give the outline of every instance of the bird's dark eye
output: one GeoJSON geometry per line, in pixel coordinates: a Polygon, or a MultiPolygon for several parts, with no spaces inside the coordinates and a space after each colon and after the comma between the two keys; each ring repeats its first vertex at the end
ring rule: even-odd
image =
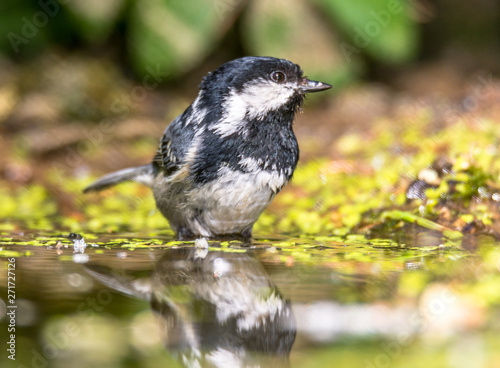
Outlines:
{"type": "Polygon", "coordinates": [[[286,81],[286,77],[284,73],[279,71],[275,71],[271,73],[270,76],[273,81],[277,83],[282,83],[286,81]]]}

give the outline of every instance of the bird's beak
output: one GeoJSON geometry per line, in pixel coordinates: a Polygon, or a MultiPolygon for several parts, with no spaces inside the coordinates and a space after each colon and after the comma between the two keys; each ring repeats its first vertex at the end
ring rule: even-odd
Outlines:
{"type": "Polygon", "coordinates": [[[317,92],[332,88],[332,86],[328,84],[316,81],[309,80],[305,78],[303,78],[299,86],[299,91],[304,94],[307,93],[313,92],[317,92]]]}

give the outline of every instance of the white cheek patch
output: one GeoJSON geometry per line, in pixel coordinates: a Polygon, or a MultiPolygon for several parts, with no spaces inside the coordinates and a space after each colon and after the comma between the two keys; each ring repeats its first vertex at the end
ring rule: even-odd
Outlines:
{"type": "Polygon", "coordinates": [[[245,85],[241,92],[231,91],[223,103],[224,113],[222,119],[213,127],[214,131],[224,137],[243,130],[245,116],[249,119],[262,119],[271,111],[276,110],[286,104],[295,93],[295,86],[290,83],[279,84],[269,81],[260,80],[256,83],[245,85]]]}
{"type": "Polygon", "coordinates": [[[286,104],[295,92],[294,85],[287,83],[279,84],[268,81],[264,82],[260,81],[256,84],[252,84],[245,87],[241,94],[246,103],[248,113],[250,118],[262,118],[269,112],[277,109],[286,104]]]}

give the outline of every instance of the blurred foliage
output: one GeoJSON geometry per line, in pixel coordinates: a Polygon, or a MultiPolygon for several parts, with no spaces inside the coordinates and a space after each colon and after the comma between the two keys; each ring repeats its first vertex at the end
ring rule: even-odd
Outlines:
{"type": "Polygon", "coordinates": [[[148,2],[147,6],[141,2],[136,2],[131,13],[129,34],[128,32],[129,53],[139,73],[143,74],[147,73],[147,69],[154,65],[160,65],[161,69],[172,76],[180,73],[184,73],[192,67],[194,63],[202,59],[215,47],[217,42],[222,36],[221,28],[224,18],[219,15],[211,1],[199,1],[195,0],[177,1],[156,0],[148,2]]]}
{"type": "MultiPolygon", "coordinates": [[[[70,304],[74,310],[86,295],[85,280],[78,276],[68,232],[82,233],[89,244],[86,254],[131,267],[141,267],[166,247],[181,246],[156,208],[150,190],[137,184],[125,184],[100,193],[84,196],[80,191],[97,176],[119,166],[147,163],[167,120],[176,116],[191,102],[182,93],[157,91],[143,100],[133,94],[139,90],[107,56],[119,57],[121,65],[131,66],[138,77],[159,70],[163,79],[179,78],[216,55],[215,63],[241,54],[272,55],[296,61],[312,77],[339,85],[355,80],[374,63],[405,65],[417,59],[427,43],[417,1],[276,0],[151,1],[117,0],[104,1],[4,0],[0,6],[0,54],[28,63],[1,69],[5,82],[0,87],[0,154],[5,160],[0,162],[0,257],[19,257],[19,293],[40,301],[38,320],[19,330],[18,364],[33,365],[33,349],[61,332],[70,304]],[[84,52],[62,57],[69,50],[83,48],[84,52]],[[221,50],[226,42],[239,50],[221,50]]],[[[480,353],[495,365],[498,360],[499,266],[500,201],[499,84],[489,75],[486,79],[469,77],[470,60],[452,52],[444,68],[410,70],[399,87],[424,91],[426,98],[416,99],[401,91],[386,93],[386,87],[361,86],[361,93],[348,89],[337,94],[322,111],[306,108],[305,118],[295,125],[301,144],[301,160],[293,179],[257,221],[253,244],[262,251],[260,257],[275,272],[278,265],[294,271],[283,275],[282,286],[292,297],[312,302],[311,294],[327,291],[328,298],[344,303],[370,303],[408,307],[411,303],[424,315],[445,285],[452,291],[456,301],[437,318],[431,314],[421,336],[390,357],[392,366],[444,366],[452,360],[456,366],[475,366],[467,338],[478,338],[480,353]],[[453,168],[443,176],[434,175],[432,184],[419,198],[408,200],[407,188],[431,170],[434,162],[444,156],[453,168]],[[452,69],[465,66],[456,79],[464,84],[449,83],[452,69]],[[457,338],[438,340],[443,329],[457,338]],[[303,132],[316,129],[311,144],[303,132]],[[322,146],[323,133],[334,137],[322,146]]],[[[82,332],[49,364],[53,366],[174,366],[158,337],[157,324],[147,314],[148,305],[113,295],[114,303],[90,324],[78,312],[68,316],[82,332]]],[[[475,3],[436,0],[443,10],[432,26],[456,45],[466,37],[490,52],[484,58],[499,66],[489,39],[498,41],[498,8],[491,7],[487,18],[475,10],[494,1],[475,3]],[[458,7],[467,17],[457,16],[458,7]]],[[[388,341],[366,341],[343,337],[338,342],[318,347],[305,343],[292,353],[292,366],[359,366],[383,365],[388,341]]],[[[222,242],[222,250],[245,251],[239,242],[222,242]]],[[[2,329],[1,338],[4,342],[8,329],[2,329]]]]}
{"type": "Polygon", "coordinates": [[[263,0],[190,0],[182,1],[154,0],[143,2],[128,0],[114,0],[105,2],[77,0],[60,3],[55,0],[25,1],[5,0],[0,7],[0,34],[5,35],[0,41],[0,52],[13,57],[27,58],[44,51],[48,46],[57,45],[68,47],[84,45],[91,50],[109,46],[125,56],[139,77],[151,74],[150,69],[157,67],[171,78],[186,73],[216,50],[224,38],[234,30],[239,34],[238,39],[246,54],[265,55],[287,58],[298,63],[315,78],[323,78],[338,84],[350,81],[362,70],[362,57],[365,53],[384,63],[399,63],[411,60],[418,50],[417,22],[410,16],[409,2],[394,0],[379,0],[375,2],[364,0],[346,2],[335,0],[317,0],[313,2],[302,0],[268,2],[263,0]]]}
{"type": "MultiPolygon", "coordinates": [[[[390,236],[404,234],[398,241],[411,243],[416,240],[403,238],[405,233],[418,231],[434,232],[439,235],[417,240],[418,246],[460,246],[470,241],[468,234],[487,234],[498,237],[500,233],[500,219],[498,208],[500,197],[500,153],[496,136],[492,132],[497,128],[494,120],[482,120],[472,125],[459,121],[445,129],[431,133],[432,115],[416,111],[413,123],[404,130],[391,119],[382,119],[366,131],[342,136],[333,144],[342,157],[336,160],[327,158],[299,163],[292,182],[277,197],[270,208],[262,214],[255,226],[255,234],[285,234],[295,236],[344,236],[355,233],[390,236]],[[434,178],[433,186],[423,191],[421,197],[409,199],[407,188],[425,173],[428,177],[434,160],[444,156],[450,163],[450,171],[441,178],[434,178]]],[[[44,187],[36,184],[10,189],[2,189],[0,196],[5,198],[0,204],[0,221],[21,221],[30,229],[52,229],[60,227],[72,232],[88,231],[98,233],[166,229],[166,234],[173,236],[166,221],[158,212],[148,188],[131,182],[93,195],[83,195],[80,190],[93,180],[88,177],[72,178],[54,168],[47,171],[44,187]],[[58,211],[66,207],[63,217],[58,211]]]]}
{"type": "Polygon", "coordinates": [[[387,63],[398,63],[411,60],[414,56],[418,45],[417,32],[417,26],[415,20],[409,17],[412,3],[407,1],[389,0],[356,0],[352,1],[324,0],[316,0],[333,20],[349,38],[354,44],[341,43],[341,49],[348,61],[351,54],[359,54],[363,48],[373,57],[387,63]]]}

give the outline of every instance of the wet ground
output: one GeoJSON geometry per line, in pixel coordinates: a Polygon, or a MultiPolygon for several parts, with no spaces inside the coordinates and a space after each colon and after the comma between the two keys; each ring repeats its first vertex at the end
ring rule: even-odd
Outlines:
{"type": "Polygon", "coordinates": [[[1,233],[1,311],[3,323],[0,333],[2,341],[11,341],[15,350],[1,352],[2,367],[191,367],[204,366],[241,367],[245,366],[342,367],[497,367],[500,361],[500,348],[498,316],[500,309],[500,250],[491,236],[476,238],[475,249],[466,251],[460,246],[445,246],[441,234],[415,229],[394,240],[353,235],[299,238],[286,237],[262,238],[257,234],[252,242],[175,242],[170,233],[153,232],[72,236],[34,231],[24,233],[8,230],[1,233]],[[414,243],[403,242],[410,234],[414,243]],[[7,359],[14,353],[16,360],[7,359]]]}

